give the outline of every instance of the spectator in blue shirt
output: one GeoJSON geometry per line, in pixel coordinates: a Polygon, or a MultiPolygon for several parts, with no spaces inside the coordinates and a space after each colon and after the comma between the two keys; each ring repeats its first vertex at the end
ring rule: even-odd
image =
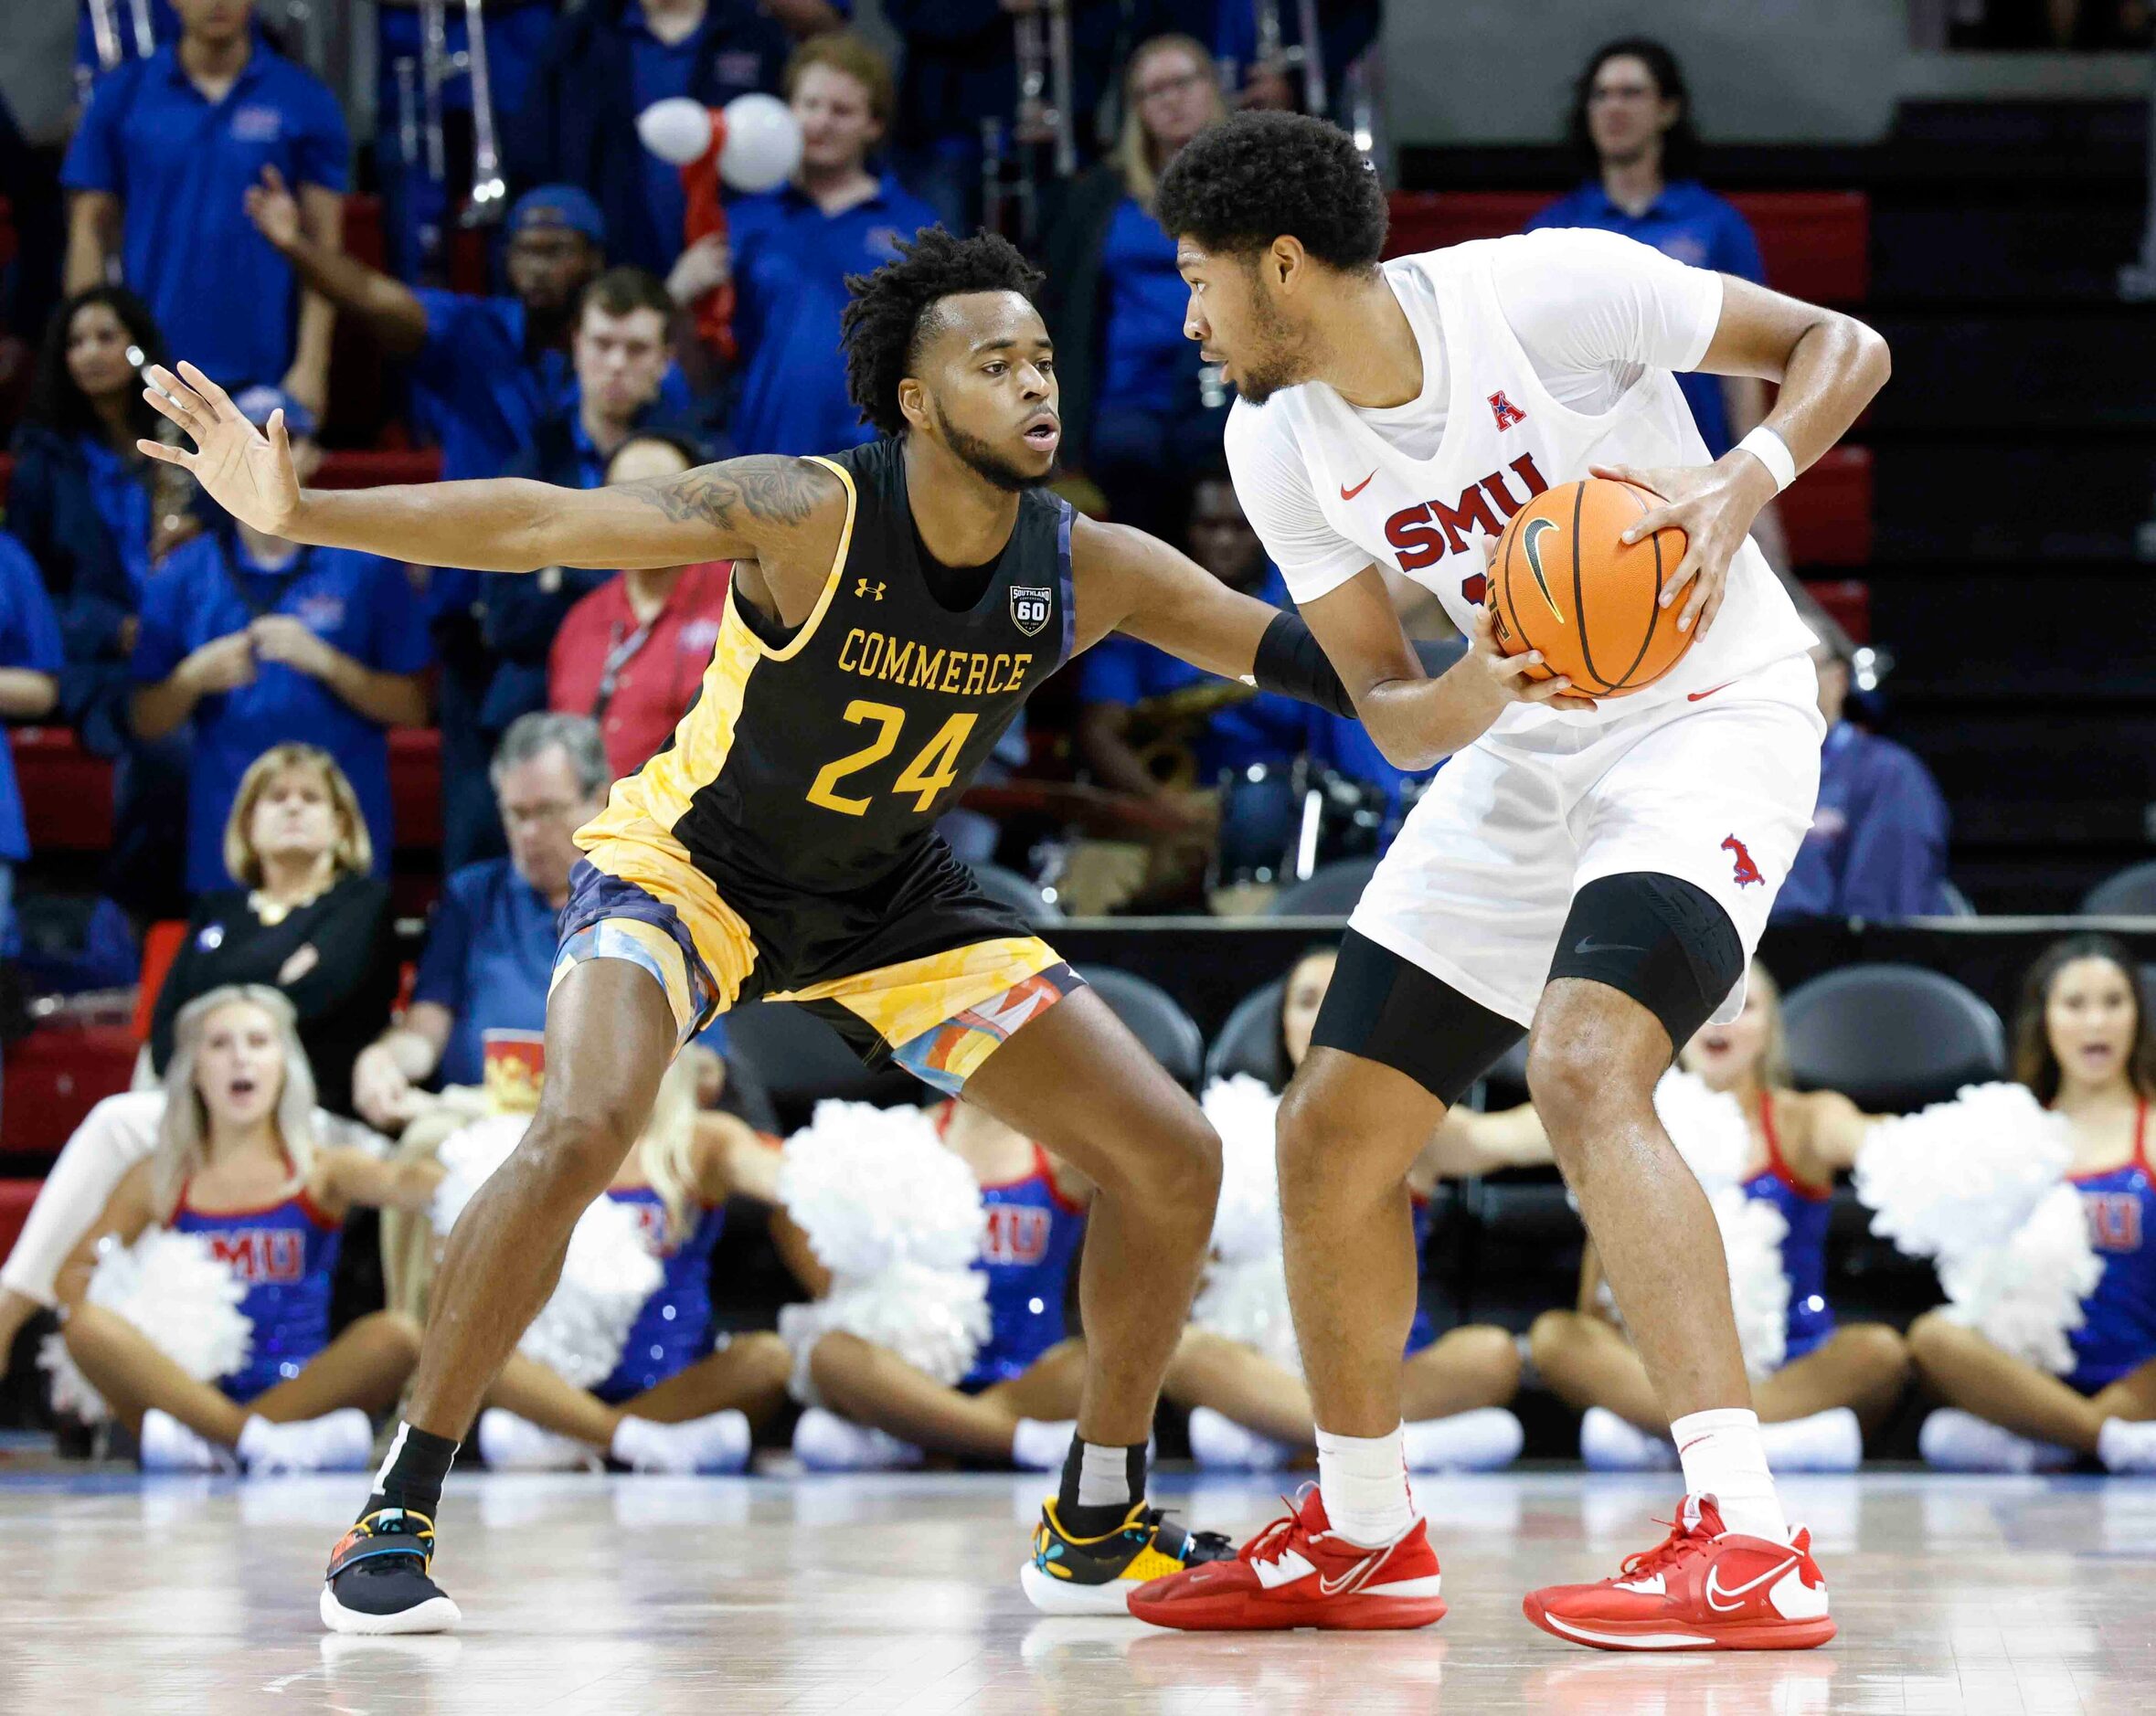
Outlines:
{"type": "MultiPolygon", "coordinates": [[[[0,531],[0,719],[21,722],[42,718],[55,707],[63,657],[58,622],[32,558],[14,537],[0,531]]],[[[0,955],[13,956],[16,940],[13,907],[13,868],[29,857],[30,847],[9,746],[0,731],[0,955]]]]}
{"type": "MultiPolygon", "coordinates": [[[[1303,705],[1276,694],[1256,693],[1209,675],[1133,637],[1111,636],[1080,658],[1078,735],[1080,754],[1100,784],[1152,799],[1195,829],[1208,820],[1194,794],[1214,787],[1223,770],[1290,762],[1302,752],[1305,730],[1303,705]]],[[[1228,480],[1216,477],[1196,484],[1190,519],[1191,556],[1229,587],[1283,608],[1290,606],[1284,584],[1246,520],[1228,480]]]]}
{"type": "Polygon", "coordinates": [[[63,166],[63,184],[73,193],[65,282],[70,293],[105,281],[117,257],[122,277],[146,300],[175,351],[224,383],[275,382],[317,414],[325,407],[334,309],[320,294],[298,292],[291,266],[250,228],[244,207],[247,191],[266,178],[297,186],[299,217],[313,244],[331,252],[340,248],[349,142],[335,96],[313,73],[271,51],[252,28],[252,0],[177,0],[184,30],[180,40],[99,80],[63,166]]]}
{"type": "Polygon", "coordinates": [[[1843,712],[1851,683],[1846,640],[1835,637],[1813,649],[1821,708],[1829,727],[1822,747],[1821,785],[1813,822],[1773,908],[1776,918],[1804,916],[1892,918],[1951,914],[1946,889],[1949,813],[1938,788],[1923,762],[1906,747],[1845,720],[1843,712]]]}
{"type": "Polygon", "coordinates": [[[69,299],[48,324],[24,419],[13,441],[16,463],[8,497],[7,522],[37,563],[59,617],[64,654],[58,714],[92,754],[114,760],[114,842],[107,856],[101,891],[145,921],[186,913],[186,896],[170,860],[169,832],[186,814],[186,747],[184,734],[148,746],[136,741],[127,714],[133,685],[130,665],[143,596],[154,563],[200,528],[190,480],[140,457],[135,440],[165,436],[162,420],[143,400],[138,370],[144,362],[168,362],[148,307],[124,287],[100,286],[69,299]]]}
{"type": "Polygon", "coordinates": [[[604,211],[616,258],[664,275],[684,250],[684,207],[678,173],[644,151],[633,126],[636,115],[656,100],[685,96],[715,108],[747,91],[776,90],[791,36],[831,27],[840,21],[837,8],[817,0],[593,0],[564,17],[540,66],[532,96],[504,132],[511,178],[520,184],[567,181],[587,189],[604,211]]]}
{"type": "MultiPolygon", "coordinates": [[[[1683,69],[1668,47],[1649,37],[1613,40],[1596,51],[1577,81],[1569,130],[1572,147],[1590,175],[1576,191],[1538,212],[1528,228],[1581,227],[1614,231],[1640,240],[1686,264],[1763,283],[1764,272],[1756,238],[1742,215],[1727,201],[1706,189],[1695,176],[1700,148],[1683,69]]],[[[1692,373],[1677,377],[1710,456],[1718,458],[1762,420],[1768,408],[1764,383],[1757,378],[1692,373]]],[[[1760,546],[1779,570],[1788,567],[1786,540],[1777,510],[1770,503],[1754,524],[1760,546]]]]}
{"type": "Polygon", "coordinates": [[[1159,535],[1172,535],[1183,522],[1177,512],[1196,472],[1216,469],[1228,402],[1225,388],[1210,408],[1203,402],[1198,350],[1183,334],[1190,291],[1176,270],[1175,243],[1152,213],[1159,174],[1184,144],[1226,114],[1210,58],[1200,41],[1169,35],[1144,43],[1125,69],[1123,132],[1114,154],[1072,185],[1046,238],[1042,310],[1055,344],[1066,456],[1098,482],[1115,518],[1159,535]]]}
{"type": "Polygon", "coordinates": [[[589,717],[534,713],[512,725],[493,761],[493,784],[508,836],[509,854],[463,867],[450,875],[434,912],[409,1008],[402,1020],[360,1054],[354,1070],[355,1100],[363,1118],[392,1136],[435,1103],[422,1087],[481,1084],[483,1033],[493,1029],[541,1031],[557,946],[556,919],[568,896],[570,871],[580,856],[573,833],[603,808],[611,779],[600,730],[589,717]]]}
{"type": "MultiPolygon", "coordinates": [[[[134,651],[133,720],[143,738],[158,739],[192,719],[186,875],[191,892],[225,886],[222,833],[242,776],[259,753],[280,741],[309,741],[332,754],[350,779],[366,818],[379,874],[394,844],[389,800],[387,728],[424,724],[428,713],[421,674],[430,656],[420,609],[402,565],[351,550],[300,546],[230,520],[176,549],[148,584],[134,651]]],[[[303,482],[319,461],[311,420],[298,403],[267,387],[247,389],[234,403],[259,428],[281,408],[303,482]]]]}
{"type": "Polygon", "coordinates": [[[742,365],[740,394],[730,421],[731,438],[740,453],[806,454],[841,450],[874,437],[847,397],[844,366],[837,357],[847,275],[869,272],[896,255],[897,244],[936,219],[928,205],[866,164],[887,127],[894,100],[891,69],[883,56],[856,35],[838,33],[818,37],[796,49],[785,71],[785,92],[803,135],[803,155],[792,183],[776,191],[738,198],[728,211],[729,236],[704,240],[684,256],[669,284],[677,302],[690,303],[730,273],[738,293],[733,326],[742,365]]]}

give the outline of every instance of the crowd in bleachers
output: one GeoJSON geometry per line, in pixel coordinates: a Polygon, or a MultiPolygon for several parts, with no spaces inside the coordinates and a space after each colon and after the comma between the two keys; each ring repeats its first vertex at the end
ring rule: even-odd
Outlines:
{"type": "MultiPolygon", "coordinates": [[[[1174,151],[1236,106],[1319,106],[1376,40],[1376,4],[1326,6],[1319,41],[1301,41],[1302,9],[1231,1],[885,0],[897,61],[850,29],[844,0],[511,0],[486,7],[487,96],[460,69],[432,115],[414,106],[421,8],[380,5],[372,153],[356,169],[340,101],[239,0],[155,0],[152,41],[106,40],[111,7],[84,7],[80,112],[63,162],[68,240],[44,298],[19,252],[5,303],[58,305],[35,328],[0,535],[0,718],[61,728],[111,768],[112,841],[96,875],[44,870],[0,748],[0,913],[15,943],[16,871],[52,895],[98,895],[143,951],[144,1037],[134,1090],[98,1104],[62,1150],[0,1277],[0,1360],[42,1309],[87,1291],[86,1234],[197,1228],[299,1177],[275,1218],[301,1261],[249,1315],[286,1340],[279,1363],[181,1393],[115,1318],[70,1319],[71,1361],[157,1461],[274,1467],[345,1462],[353,1420],[392,1401],[410,1362],[434,1237],[426,1212],[458,1139],[520,1109],[510,1085],[541,1024],[577,830],[667,737],[696,693],[727,596],[728,565],[497,577],[281,542],[227,517],[133,443],[168,431],[140,397],[144,366],[187,358],[261,425],[281,410],[303,482],[356,439],[428,450],[441,478],[516,474],[583,488],[668,474],[731,452],[820,452],[861,440],[836,349],[846,284],[927,223],[1003,225],[1040,260],[1061,376],[1067,493],[1082,507],[1174,539],[1223,582],[1286,606],[1287,594],[1226,479],[1219,441],[1230,396],[1182,333],[1186,293],[1152,197],[1174,151]],[[636,116],[683,95],[715,108],[756,90],[789,103],[802,149],[785,185],[725,198],[643,146],[636,116]],[[439,843],[398,826],[390,733],[439,733],[439,843]],[[335,396],[335,344],[360,344],[397,404],[378,424],[335,396]],[[506,186],[492,223],[459,228],[460,175],[496,133],[506,186]],[[345,239],[355,182],[381,199],[380,243],[363,258],[345,239]],[[383,1209],[380,1248],[319,1242],[370,1207],[383,1209]],[[331,1340],[330,1276],[373,1310],[331,1340]],[[1069,84],[1069,111],[1043,111],[1039,55],[1069,84]],[[214,1182],[188,1178],[208,1133],[230,1142],[214,1182]],[[431,907],[416,961],[392,902],[431,907]]],[[[694,1469],[745,1459],[791,1382],[808,1403],[794,1444],[812,1466],[1060,1458],[1079,1375],[1061,1316],[1087,1195],[1066,1169],[963,1107],[937,1115],[933,1144],[965,1161],[987,1206],[993,1327],[955,1371],[835,1327],[787,1355],[710,1286],[728,1200],[758,1205],[800,1294],[832,1291],[759,1137],[802,1122],[715,1024],[614,1189],[664,1265],[611,1368],[585,1377],[569,1360],[506,1374],[479,1438],[495,1463],[694,1469]]],[[[951,808],[943,827],[967,860],[1014,871],[1029,911],[1338,910],[1284,886],[1324,863],[1367,870],[1421,791],[1350,722],[1204,674],[1120,637],[1091,651],[999,752],[993,802],[951,808]]],[[[1789,1308],[1761,1415],[1792,1424],[1788,1458],[1846,1463],[1895,1411],[1909,1372],[1981,1427],[1927,1433],[1942,1463],[2032,1464],[2079,1453],[2140,1470],[2156,1456],[2114,1424],[2156,1411],[2156,1391],[2084,1352],[2067,1381],[1951,1319],[1836,1329],[1825,1301],[1823,1207],[1866,1132],[1856,1108],[1793,1095],[1767,980],[1749,1025],[1687,1051],[1704,1086],[1742,1098],[1746,1196],[1779,1201],[1789,1308]]],[[[1819,813],[1779,909],[1821,917],[1952,915],[1945,803],[1917,757],[1879,733],[1873,658],[1820,611],[1819,695],[1828,724],[1819,813]]],[[[1648,1467],[1673,1459],[1620,1331],[1595,1303],[1591,1257],[1577,1313],[1541,1307],[1524,1381],[1512,1330],[1419,1324],[1407,1362],[1414,1456],[1431,1467],[1502,1463],[1523,1445],[1506,1408],[1534,1376],[1586,1416],[1591,1457],[1648,1467]]],[[[1620,40],[1582,68],[1569,120],[1583,179],[1528,224],[1605,227],[1700,265],[1761,279],[1760,248],[1739,210],[1704,186],[1682,69],[1658,43],[1620,40]]],[[[2040,986],[2015,1076],[2070,1120],[2074,1168],[2148,1176],[2138,1106],[2156,1088],[2139,972],[2122,954],[2088,948],[2044,980],[2109,986],[2113,1060],[2087,1059],[2040,986]]],[[[1310,1441],[1308,1396],[1259,1328],[1195,1325],[1168,1381],[1201,1459],[1258,1467],[1298,1459],[1310,1441]]],[[[1529,1111],[1460,1118],[1417,1168],[1428,1223],[1469,1207],[1445,1186],[1547,1167],[1529,1111]]],[[[1301,963],[1249,1043],[1211,1060],[1279,1087],[1306,1043],[1322,957],[1301,963]]],[[[2124,1306],[2119,1350],[2156,1358],[2156,1265],[2136,1229],[2086,1297],[2124,1306]]],[[[1759,421],[1761,384],[1688,376],[1684,388],[1713,451],[1759,421]]],[[[1409,634],[1442,649],[1434,601],[1397,580],[1409,634]]],[[[1770,510],[1761,543],[1786,575],[1789,543],[1770,510]]]]}

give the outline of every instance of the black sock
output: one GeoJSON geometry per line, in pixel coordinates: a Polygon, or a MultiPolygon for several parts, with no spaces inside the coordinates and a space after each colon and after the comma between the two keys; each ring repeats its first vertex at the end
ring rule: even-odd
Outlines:
{"type": "Polygon", "coordinates": [[[377,1476],[362,1517],[386,1508],[402,1509],[423,1516],[431,1522],[439,1509],[441,1488],[460,1444],[400,1421],[388,1454],[377,1476]]]}
{"type": "Polygon", "coordinates": [[[1117,1529],[1145,1494],[1147,1449],[1144,1444],[1128,1447],[1087,1444],[1074,1436],[1061,1476],[1057,1502],[1057,1514],[1067,1534],[1075,1538],[1099,1537],[1117,1529]],[[1085,1457],[1089,1446],[1095,1457],[1094,1485],[1086,1486],[1085,1457]],[[1103,1481],[1104,1455],[1120,1466],[1119,1474],[1103,1481]]]}

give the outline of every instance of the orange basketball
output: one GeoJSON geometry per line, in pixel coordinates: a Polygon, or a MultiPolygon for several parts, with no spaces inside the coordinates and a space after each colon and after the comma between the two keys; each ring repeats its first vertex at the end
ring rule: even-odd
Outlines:
{"type": "Polygon", "coordinates": [[[1620,533],[1660,502],[1629,482],[1591,478],[1549,489],[1515,514],[1501,537],[1487,595],[1498,645],[1508,656],[1539,650],[1545,668],[1530,672],[1536,680],[1563,674],[1580,694],[1600,699],[1631,694],[1661,678],[1681,659],[1697,633],[1676,627],[1682,602],[1662,609],[1659,598],[1685,552],[1685,533],[1669,526],[1633,545],[1621,542],[1620,533]]]}

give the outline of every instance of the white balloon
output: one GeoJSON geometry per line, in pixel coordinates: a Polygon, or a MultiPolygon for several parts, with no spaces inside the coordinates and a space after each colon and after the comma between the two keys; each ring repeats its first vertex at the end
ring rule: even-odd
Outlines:
{"type": "Polygon", "coordinates": [[[636,128],[641,141],[651,153],[674,164],[682,165],[696,161],[709,148],[712,138],[712,113],[704,104],[688,97],[664,99],[646,108],[637,118],[636,128]]]}
{"type": "Polygon", "coordinates": [[[799,164],[803,144],[799,125],[785,102],[768,93],[748,93],[729,101],[723,111],[725,135],[718,164],[722,179],[734,189],[752,193],[771,190],[787,180],[799,164]]]}

